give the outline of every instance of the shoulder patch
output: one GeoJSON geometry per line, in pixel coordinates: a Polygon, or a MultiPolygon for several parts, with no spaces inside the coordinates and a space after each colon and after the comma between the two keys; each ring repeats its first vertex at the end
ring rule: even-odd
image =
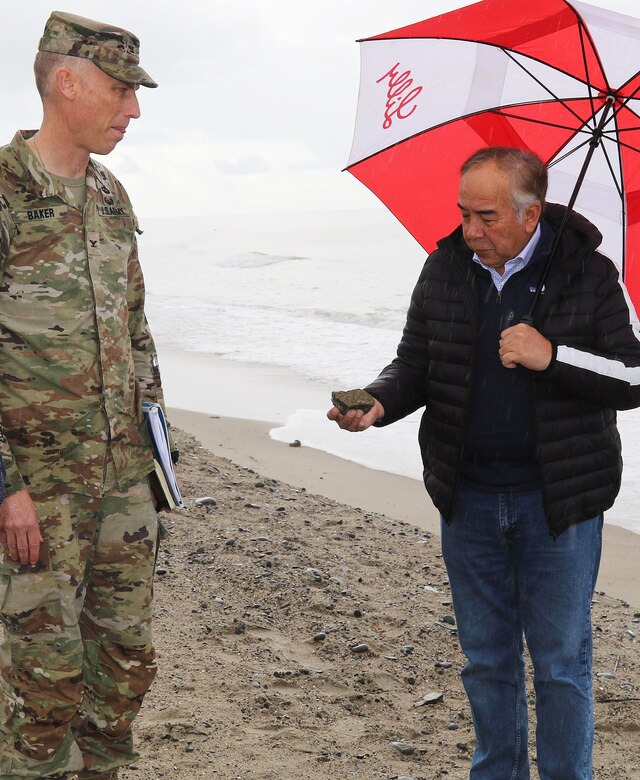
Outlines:
{"type": "Polygon", "coordinates": [[[97,204],[97,212],[100,217],[109,217],[111,216],[120,217],[124,216],[129,217],[131,212],[125,207],[120,205],[107,205],[97,204]]]}

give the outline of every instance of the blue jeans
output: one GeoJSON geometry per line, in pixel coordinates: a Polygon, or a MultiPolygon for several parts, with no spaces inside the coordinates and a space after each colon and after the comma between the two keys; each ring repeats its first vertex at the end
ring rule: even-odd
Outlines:
{"type": "Polygon", "coordinates": [[[461,647],[468,661],[461,675],[470,702],[477,741],[470,774],[471,780],[529,780],[528,732],[523,645],[524,636],[533,665],[537,723],[536,738],[539,780],[592,780],[593,721],[591,601],[600,561],[603,515],[572,526],[555,539],[550,535],[539,491],[514,494],[459,490],[457,506],[450,523],[441,525],[443,553],[450,581],[461,647]]]}

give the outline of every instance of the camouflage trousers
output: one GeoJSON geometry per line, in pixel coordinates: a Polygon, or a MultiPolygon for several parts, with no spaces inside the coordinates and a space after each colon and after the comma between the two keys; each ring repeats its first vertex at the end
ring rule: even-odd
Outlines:
{"type": "Polygon", "coordinates": [[[156,672],[151,630],[152,584],[158,538],[158,523],[147,480],[124,493],[111,491],[101,498],[70,494],[47,500],[34,497],[44,539],[39,562],[34,568],[5,559],[0,565],[0,616],[5,630],[0,646],[0,779],[38,778],[85,769],[99,774],[137,760],[130,728],[156,672]]]}

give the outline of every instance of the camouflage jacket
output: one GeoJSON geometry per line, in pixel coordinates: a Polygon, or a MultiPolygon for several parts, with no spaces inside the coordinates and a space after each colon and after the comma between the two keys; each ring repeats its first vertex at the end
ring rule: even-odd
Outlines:
{"type": "Polygon", "coordinates": [[[90,495],[101,495],[109,455],[114,463],[119,489],[126,489],[153,470],[151,451],[141,412],[142,399],[163,402],[156,353],[144,312],[144,283],[137,256],[136,219],[124,188],[106,168],[91,159],[86,171],[87,199],[83,212],[75,206],[64,186],[55,186],[25,141],[32,133],[17,133],[10,145],[0,148],[0,413],[2,424],[0,450],[7,470],[7,494],[27,487],[37,494],[71,492],[90,495]]]}

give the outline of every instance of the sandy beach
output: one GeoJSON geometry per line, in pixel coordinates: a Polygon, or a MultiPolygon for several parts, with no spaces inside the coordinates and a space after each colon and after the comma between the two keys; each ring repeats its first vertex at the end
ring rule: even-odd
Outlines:
{"type": "MultiPolygon", "coordinates": [[[[391,518],[407,522],[429,532],[439,533],[439,516],[420,481],[369,469],[354,463],[303,446],[299,448],[271,439],[268,434],[273,425],[263,422],[206,415],[172,408],[170,417],[174,425],[197,436],[201,443],[214,453],[230,459],[240,465],[254,469],[259,473],[351,506],[383,514],[391,518]]],[[[623,600],[640,610],[640,536],[618,526],[606,523],[603,555],[598,583],[598,589],[623,600]]]]}
{"type": "MultiPolygon", "coordinates": [[[[270,441],[266,424],[170,410],[181,452],[178,474],[187,506],[165,517],[169,533],[160,550],[156,581],[156,638],[160,671],[137,724],[140,764],[122,772],[123,780],[148,780],[165,777],[199,780],[322,780],[333,777],[375,780],[465,780],[474,743],[471,721],[459,674],[464,662],[457,641],[447,578],[439,551],[437,517],[418,481],[370,470],[306,447],[270,441]]],[[[595,776],[601,780],[637,780],[640,761],[640,667],[637,640],[640,622],[637,574],[639,537],[609,525],[606,531],[605,564],[594,602],[596,731],[595,776]]]]}

